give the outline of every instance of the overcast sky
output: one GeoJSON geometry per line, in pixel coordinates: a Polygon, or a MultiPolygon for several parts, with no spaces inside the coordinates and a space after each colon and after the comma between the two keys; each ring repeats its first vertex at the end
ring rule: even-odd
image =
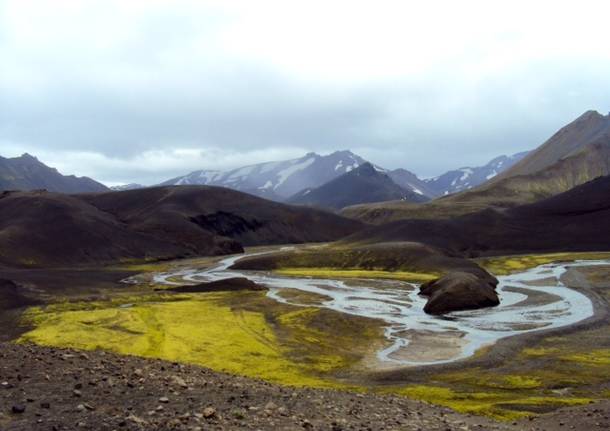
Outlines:
{"type": "Polygon", "coordinates": [[[560,127],[590,108],[606,114],[610,108],[610,1],[353,1],[227,0],[211,1],[147,0],[59,1],[0,0],[0,156],[15,156],[28,152],[65,173],[90,176],[108,184],[135,182],[150,184],[201,168],[222,169],[266,161],[298,157],[310,151],[326,153],[346,148],[386,168],[404,167],[422,176],[431,176],[459,166],[482,164],[499,154],[508,154],[536,147],[560,127]]]}

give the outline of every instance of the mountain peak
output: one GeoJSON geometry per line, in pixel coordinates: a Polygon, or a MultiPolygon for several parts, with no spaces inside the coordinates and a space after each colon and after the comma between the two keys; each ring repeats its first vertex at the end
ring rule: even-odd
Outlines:
{"type": "Polygon", "coordinates": [[[358,167],[351,171],[351,173],[361,175],[359,174],[370,175],[374,175],[380,173],[375,167],[374,165],[369,162],[365,162],[358,167]]]}
{"type": "Polygon", "coordinates": [[[19,158],[27,160],[38,161],[38,159],[34,156],[26,152],[19,157],[19,158]]]}
{"type": "Polygon", "coordinates": [[[600,119],[606,118],[596,110],[587,110],[589,111],[585,111],[582,115],[577,118],[577,122],[579,120],[600,119]]]}
{"type": "Polygon", "coordinates": [[[268,199],[281,200],[285,199],[304,189],[317,187],[345,173],[352,171],[366,161],[348,150],[342,150],[326,155],[310,152],[299,158],[281,161],[269,162],[246,166],[224,171],[199,170],[186,175],[170,179],[160,185],[212,185],[226,187],[264,197],[268,199]]]}
{"type": "Polygon", "coordinates": [[[345,150],[339,150],[335,151],[330,155],[343,155],[352,156],[356,156],[351,150],[347,149],[345,150]]]}
{"type": "Polygon", "coordinates": [[[69,193],[99,192],[108,190],[104,185],[86,177],[79,178],[72,175],[63,175],[54,168],[49,167],[35,157],[28,153],[21,154],[21,156],[7,159],[3,158],[0,167],[0,190],[30,190],[45,189],[52,192],[69,193]]]}
{"type": "Polygon", "coordinates": [[[428,200],[419,193],[401,188],[382,170],[369,162],[363,162],[358,166],[346,172],[342,175],[316,188],[305,189],[290,198],[288,202],[296,204],[316,206],[337,210],[352,205],[393,200],[404,200],[412,202],[420,202],[428,200]]]}

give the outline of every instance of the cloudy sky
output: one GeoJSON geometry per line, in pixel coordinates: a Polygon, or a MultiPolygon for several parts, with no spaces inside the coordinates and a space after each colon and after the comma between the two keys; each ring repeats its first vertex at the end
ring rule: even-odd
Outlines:
{"type": "Polygon", "coordinates": [[[610,110],[610,4],[606,1],[367,1],[220,0],[216,1],[145,0],[114,1],[0,0],[0,156],[15,156],[27,151],[64,172],[91,176],[108,184],[139,182],[150,184],[200,168],[227,168],[265,161],[298,157],[309,151],[327,153],[337,149],[350,149],[373,162],[388,168],[404,167],[426,177],[460,166],[481,164],[499,154],[517,152],[537,146],[560,127],[590,108],[606,113],[610,110]]]}

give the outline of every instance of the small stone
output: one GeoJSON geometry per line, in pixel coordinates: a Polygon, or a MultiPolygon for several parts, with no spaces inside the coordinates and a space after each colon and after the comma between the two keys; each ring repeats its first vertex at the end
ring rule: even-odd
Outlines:
{"type": "Polygon", "coordinates": [[[166,397],[160,397],[159,400],[160,403],[165,403],[163,404],[169,403],[169,399],[166,397]]]}
{"type": "Polygon", "coordinates": [[[173,376],[172,379],[172,381],[174,384],[183,388],[187,388],[188,386],[184,379],[178,376],[173,376]]]}
{"type": "Polygon", "coordinates": [[[207,419],[214,417],[216,414],[216,410],[212,407],[206,407],[203,411],[203,417],[207,419]]]}
{"type": "Polygon", "coordinates": [[[73,391],[73,396],[76,397],[80,397],[82,396],[82,392],[80,390],[76,389],[74,390],[73,391]]]}
{"type": "Polygon", "coordinates": [[[78,404],[80,405],[77,405],[76,409],[78,412],[82,412],[86,410],[85,406],[82,404],[78,404]]]}
{"type": "Polygon", "coordinates": [[[12,413],[16,414],[20,414],[25,412],[26,408],[25,405],[17,404],[19,405],[13,405],[12,408],[12,413]]]}
{"type": "Polygon", "coordinates": [[[270,401],[265,406],[265,410],[273,411],[274,410],[278,408],[278,406],[274,403],[270,401]]]}

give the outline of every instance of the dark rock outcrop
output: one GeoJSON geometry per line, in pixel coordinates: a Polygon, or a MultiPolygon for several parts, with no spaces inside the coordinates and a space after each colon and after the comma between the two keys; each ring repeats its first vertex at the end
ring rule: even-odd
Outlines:
{"type": "Polygon", "coordinates": [[[428,297],[428,301],[425,306],[424,311],[429,314],[443,314],[455,311],[476,309],[496,306],[500,303],[499,298],[495,290],[498,281],[494,276],[482,277],[471,273],[461,272],[451,272],[436,280],[423,284],[420,289],[420,294],[428,297]]]}
{"type": "Polygon", "coordinates": [[[9,310],[36,304],[37,302],[23,295],[20,291],[20,286],[12,280],[0,278],[0,313],[4,310],[9,310]]]}
{"type": "Polygon", "coordinates": [[[268,289],[264,286],[256,283],[244,277],[234,277],[210,282],[206,282],[195,285],[181,286],[168,289],[158,289],[160,290],[177,292],[182,293],[203,293],[210,292],[233,291],[240,291],[244,290],[255,291],[262,291],[268,289]]]}

